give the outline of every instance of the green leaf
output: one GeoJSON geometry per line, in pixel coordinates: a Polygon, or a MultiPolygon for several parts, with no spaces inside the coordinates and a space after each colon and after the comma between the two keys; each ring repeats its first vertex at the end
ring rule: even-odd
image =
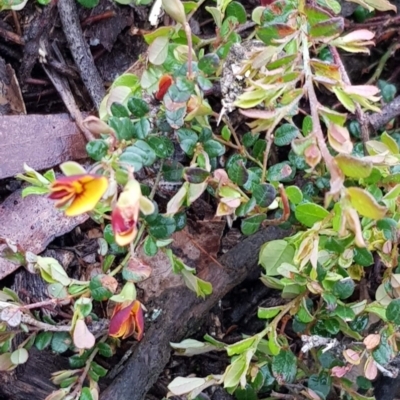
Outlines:
{"type": "Polygon", "coordinates": [[[372,195],[365,190],[361,188],[357,187],[348,187],[346,191],[350,199],[352,206],[363,216],[376,220],[382,219],[385,215],[387,211],[387,208],[379,205],[372,195]]]}
{"type": "Polygon", "coordinates": [[[384,366],[391,360],[392,354],[392,350],[389,343],[388,342],[386,334],[381,335],[381,340],[379,345],[374,351],[373,349],[372,355],[376,362],[381,365],[384,366]]]}
{"type": "Polygon", "coordinates": [[[328,332],[333,335],[335,335],[339,333],[340,329],[340,324],[338,320],[333,318],[329,318],[329,319],[323,321],[324,323],[324,327],[326,330],[328,332]]]}
{"type": "Polygon", "coordinates": [[[183,176],[183,166],[179,163],[175,161],[166,161],[163,166],[162,168],[163,174],[163,176],[166,181],[175,182],[180,182],[183,176]]]}
{"type": "Polygon", "coordinates": [[[253,154],[255,158],[261,161],[263,161],[264,153],[266,149],[266,141],[262,139],[258,139],[255,143],[253,147],[253,154]]]}
{"type": "Polygon", "coordinates": [[[23,198],[29,195],[40,195],[49,193],[49,189],[46,187],[28,186],[23,189],[21,194],[22,198],[23,198]]]}
{"type": "Polygon", "coordinates": [[[260,227],[262,222],[266,219],[266,215],[264,214],[257,214],[243,220],[242,219],[241,226],[241,230],[244,235],[251,235],[258,231],[260,227]]]}
{"type": "Polygon", "coordinates": [[[248,132],[244,134],[242,139],[243,143],[244,146],[248,148],[253,146],[258,139],[259,137],[259,133],[257,133],[253,134],[252,132],[248,132]]]}
{"type": "Polygon", "coordinates": [[[81,355],[76,354],[70,357],[69,357],[68,361],[71,368],[80,368],[85,366],[88,355],[88,352],[86,352],[81,355]]]}
{"type": "Polygon", "coordinates": [[[311,25],[315,25],[317,23],[325,21],[330,19],[331,15],[325,10],[317,6],[313,5],[308,5],[308,4],[304,6],[304,14],[305,14],[307,18],[307,22],[311,25]]]}
{"type": "Polygon", "coordinates": [[[150,110],[148,105],[146,101],[138,97],[131,97],[128,101],[127,106],[129,110],[136,118],[140,118],[145,116],[150,110]]]}
{"type": "Polygon", "coordinates": [[[120,160],[128,154],[139,156],[144,166],[150,166],[154,163],[156,159],[156,155],[154,151],[145,141],[141,140],[137,140],[134,144],[133,146],[130,146],[126,148],[124,153],[121,155],[120,160]]]}
{"type": "Polygon", "coordinates": [[[308,384],[307,386],[323,399],[326,399],[329,394],[331,390],[332,383],[332,379],[328,374],[323,372],[318,375],[311,375],[308,380],[308,384]]]}
{"type": "Polygon", "coordinates": [[[150,257],[156,255],[158,251],[158,246],[157,248],[156,242],[151,236],[147,236],[147,237],[144,243],[143,248],[145,254],[150,257]]]}
{"type": "Polygon", "coordinates": [[[35,341],[35,345],[38,350],[43,350],[49,346],[52,340],[53,334],[52,332],[40,332],[36,337],[35,341]]]}
{"type": "Polygon", "coordinates": [[[246,169],[242,159],[239,159],[232,163],[231,163],[229,167],[227,168],[228,176],[234,183],[240,186],[242,186],[247,182],[249,175],[247,169],[246,169]]]}
{"type": "Polygon", "coordinates": [[[139,121],[137,121],[134,125],[135,138],[142,139],[146,138],[150,132],[151,130],[151,126],[148,118],[141,117],[139,121]]]}
{"type": "Polygon", "coordinates": [[[261,41],[268,45],[275,44],[276,39],[282,39],[294,33],[295,29],[288,25],[278,23],[274,23],[267,26],[260,28],[256,30],[257,35],[261,41]]]}
{"type": "Polygon", "coordinates": [[[79,4],[86,8],[93,8],[97,6],[99,2],[99,0],[77,0],[79,4]]]}
{"type": "Polygon", "coordinates": [[[366,248],[359,248],[355,247],[354,250],[354,262],[362,266],[366,267],[371,266],[374,262],[373,256],[371,252],[371,251],[366,248]]]}
{"type": "Polygon", "coordinates": [[[168,237],[174,232],[176,228],[176,224],[174,219],[170,217],[163,217],[162,215],[158,215],[154,222],[152,224],[149,229],[149,233],[156,239],[163,239],[168,237]]]}
{"type": "Polygon", "coordinates": [[[270,206],[275,199],[276,197],[276,191],[274,187],[270,184],[267,183],[263,184],[253,185],[253,195],[255,199],[257,204],[261,207],[266,207],[270,206]]]}
{"type": "Polygon", "coordinates": [[[89,284],[89,288],[91,292],[91,294],[94,300],[99,301],[104,301],[109,299],[113,294],[106,286],[113,282],[110,282],[110,276],[102,274],[99,274],[94,277],[91,280],[89,284]]]}
{"type": "Polygon", "coordinates": [[[189,167],[184,169],[184,178],[187,182],[196,184],[204,182],[210,175],[210,173],[206,170],[201,168],[195,167],[189,167]]]}
{"type": "Polygon", "coordinates": [[[233,360],[231,364],[226,368],[224,379],[224,388],[235,388],[239,384],[240,378],[246,371],[246,361],[245,357],[246,353],[244,353],[233,360]]]}
{"type": "Polygon", "coordinates": [[[339,167],[346,176],[354,178],[365,178],[369,177],[372,171],[373,167],[372,162],[366,161],[357,157],[354,157],[348,154],[343,153],[339,153],[335,158],[336,161],[339,167]]]}
{"type": "Polygon", "coordinates": [[[168,36],[159,36],[151,43],[148,49],[148,57],[150,62],[155,65],[162,65],[167,58],[168,54],[168,50],[169,40],[168,36]]]}
{"type": "Polygon", "coordinates": [[[101,139],[98,139],[91,141],[86,144],[86,150],[88,154],[89,157],[96,161],[101,161],[103,158],[107,153],[109,148],[107,144],[102,140],[101,139]]]}
{"type": "Polygon", "coordinates": [[[290,202],[296,205],[300,203],[303,199],[303,194],[301,190],[296,186],[289,186],[285,188],[285,190],[286,194],[290,202]]]}
{"type": "Polygon", "coordinates": [[[235,212],[236,216],[241,217],[245,216],[251,212],[254,208],[256,206],[256,202],[253,196],[249,201],[241,203],[239,207],[237,208],[235,212]]]}
{"type": "Polygon", "coordinates": [[[379,87],[384,102],[387,103],[391,102],[394,98],[396,94],[397,90],[395,85],[389,83],[383,80],[378,80],[377,85],[379,87]]]}
{"type": "Polygon", "coordinates": [[[186,108],[186,105],[180,108],[171,110],[166,110],[166,118],[169,125],[174,129],[178,129],[184,125],[184,118],[186,114],[187,106],[186,108]]]}
{"type": "Polygon", "coordinates": [[[225,152],[225,146],[217,141],[215,140],[210,140],[206,142],[205,142],[203,146],[205,151],[207,152],[210,158],[218,157],[223,155],[225,152]]]}
{"type": "Polygon", "coordinates": [[[288,162],[286,161],[284,162],[278,163],[272,166],[268,169],[267,175],[267,179],[271,182],[289,182],[293,180],[297,169],[288,162]]]}
{"type": "Polygon", "coordinates": [[[245,388],[238,387],[235,391],[235,398],[238,400],[258,400],[258,398],[256,390],[248,384],[247,384],[245,388]]]}
{"type": "Polygon", "coordinates": [[[11,353],[10,359],[13,364],[16,365],[25,364],[29,357],[29,355],[28,351],[24,348],[20,348],[11,353]]]}
{"type": "Polygon", "coordinates": [[[68,350],[71,344],[72,344],[72,340],[70,334],[67,332],[55,332],[53,335],[51,343],[51,350],[57,353],[63,353],[68,350]]]}
{"type": "Polygon", "coordinates": [[[229,141],[231,136],[231,132],[228,126],[225,125],[222,129],[221,132],[221,136],[225,141],[229,141]]]}
{"type": "Polygon", "coordinates": [[[164,136],[156,137],[154,136],[147,138],[147,142],[149,145],[154,151],[157,156],[158,157],[163,159],[172,157],[174,153],[174,147],[172,141],[168,138],[164,136]]]}
{"type": "Polygon", "coordinates": [[[267,308],[259,307],[258,310],[257,317],[261,319],[270,319],[274,317],[279,314],[280,311],[282,310],[283,306],[274,306],[276,307],[271,307],[267,308]]]}
{"type": "Polygon", "coordinates": [[[220,59],[217,54],[213,53],[208,53],[203,57],[199,60],[198,67],[201,71],[203,71],[206,75],[210,75],[215,74],[215,73],[219,67],[220,63],[220,59]]]}
{"type": "Polygon", "coordinates": [[[83,387],[80,395],[79,400],[93,400],[90,389],[87,387],[83,387]]]}
{"type": "Polygon", "coordinates": [[[280,146],[285,146],[291,144],[292,140],[296,138],[299,134],[299,131],[294,125],[286,123],[282,125],[277,129],[276,130],[274,134],[274,141],[275,145],[280,146]]]}
{"type": "Polygon", "coordinates": [[[336,315],[341,318],[346,322],[351,321],[355,318],[355,314],[353,310],[349,307],[348,307],[341,305],[337,305],[337,306],[334,312],[334,315],[336,315]]]}
{"type": "Polygon", "coordinates": [[[297,367],[297,360],[293,353],[289,350],[281,349],[278,355],[274,356],[272,362],[272,373],[274,377],[275,377],[279,384],[292,383],[296,377],[297,367]]]}
{"type": "Polygon", "coordinates": [[[340,299],[346,299],[352,295],[354,291],[355,287],[354,281],[350,278],[346,278],[335,282],[332,289],[332,293],[337,297],[340,299]]]}
{"type": "Polygon", "coordinates": [[[120,103],[114,102],[113,104],[112,102],[110,109],[112,116],[120,118],[127,117],[129,117],[129,113],[126,107],[120,103]]]}
{"type": "Polygon", "coordinates": [[[128,118],[124,118],[110,117],[108,121],[109,126],[116,132],[116,136],[119,141],[124,140],[130,140],[134,138],[134,127],[132,121],[128,118]]]}
{"type": "Polygon", "coordinates": [[[290,244],[283,240],[275,240],[266,243],[261,247],[259,257],[259,264],[263,266],[268,276],[275,276],[279,275],[277,270],[280,265],[285,262],[289,263],[293,262],[295,250],[290,244]]]}
{"type": "Polygon", "coordinates": [[[229,3],[225,11],[225,16],[231,17],[235,17],[241,25],[245,23],[247,19],[247,15],[246,11],[244,7],[241,3],[235,1],[231,1],[233,2],[229,3]]]}
{"type": "MultiPolygon", "coordinates": [[[[392,240],[395,238],[395,234],[397,227],[397,222],[393,219],[389,218],[385,218],[380,220],[379,220],[376,225],[378,229],[382,230],[382,231],[384,235],[387,240],[392,240]]],[[[370,265],[373,263],[369,264],[370,265]]]]}
{"type": "Polygon", "coordinates": [[[106,343],[100,342],[97,345],[98,350],[99,348],[99,354],[103,356],[104,357],[108,357],[106,358],[112,357],[113,353],[113,351],[110,345],[109,345],[106,343]]]}
{"type": "Polygon", "coordinates": [[[107,372],[108,372],[107,369],[101,366],[97,363],[93,361],[92,361],[90,366],[93,371],[100,377],[102,377],[106,376],[107,372]]]}
{"type": "Polygon", "coordinates": [[[192,156],[196,145],[198,141],[198,138],[197,133],[190,129],[182,128],[176,131],[177,136],[181,147],[184,152],[188,155],[192,156]]]}
{"type": "Polygon", "coordinates": [[[400,325],[400,299],[395,299],[391,301],[387,307],[386,312],[386,317],[389,322],[392,322],[397,325],[400,325]]]}
{"type": "Polygon", "coordinates": [[[311,26],[309,32],[310,36],[315,39],[323,39],[331,37],[335,37],[339,35],[343,32],[344,28],[344,19],[341,17],[335,17],[322,22],[317,23],[311,26]]]}
{"type": "Polygon", "coordinates": [[[295,212],[295,216],[298,221],[304,225],[308,227],[312,227],[315,223],[321,221],[326,218],[330,213],[322,207],[316,204],[312,203],[302,203],[304,204],[299,204],[296,208],[295,212]]]}

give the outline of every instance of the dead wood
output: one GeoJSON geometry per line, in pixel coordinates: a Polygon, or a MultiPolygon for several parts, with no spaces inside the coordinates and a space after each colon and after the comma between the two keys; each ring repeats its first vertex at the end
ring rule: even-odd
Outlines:
{"type": "Polygon", "coordinates": [[[56,115],[0,116],[0,161],[0,179],[10,177],[22,172],[24,163],[37,170],[41,170],[54,167],[65,161],[72,160],[81,160],[87,158],[85,147],[86,144],[83,136],[79,131],[74,123],[67,114],[54,114],[56,115]]]}
{"type": "Polygon", "coordinates": [[[391,120],[396,117],[400,115],[400,95],[388,104],[382,108],[381,112],[372,114],[368,116],[368,120],[373,129],[377,130],[387,124],[391,120]]]}
{"type": "Polygon", "coordinates": [[[169,343],[180,341],[185,337],[194,333],[201,325],[204,318],[211,308],[226,294],[234,287],[243,281],[249,273],[257,267],[258,256],[261,245],[268,241],[289,236],[291,231],[285,231],[276,227],[269,227],[244,240],[217,260],[218,264],[207,259],[207,267],[199,273],[200,278],[211,282],[213,286],[213,293],[205,299],[198,298],[186,287],[172,287],[164,291],[154,301],[145,304],[148,309],[161,309],[162,313],[147,329],[145,337],[137,346],[121,372],[101,395],[101,400],[129,399],[134,400],[143,400],[147,392],[156,381],[159,375],[163,370],[170,357],[171,349],[169,343]]]}
{"type": "Polygon", "coordinates": [[[77,11],[75,0],[58,0],[58,8],[63,28],[64,33],[66,37],[73,57],[83,82],[86,87],[95,107],[98,109],[105,94],[104,86],[99,74],[94,64],[94,61],[88,45],[84,39],[77,11]]]}
{"type": "Polygon", "coordinates": [[[9,373],[0,372],[0,396],[6,399],[19,400],[44,400],[48,394],[57,389],[50,380],[51,373],[59,370],[68,369],[69,367],[67,359],[61,357],[48,351],[38,351],[34,347],[29,351],[30,355],[27,363],[22,366],[18,367],[16,371],[9,373]]]}
{"type": "MultiPolygon", "coordinates": [[[[35,255],[41,253],[54,238],[69,232],[76,226],[89,219],[87,214],[72,218],[67,217],[60,211],[55,208],[52,200],[50,200],[43,196],[30,196],[23,198],[21,196],[21,191],[16,191],[7,198],[0,206],[0,238],[7,238],[17,243],[24,250],[33,252],[35,255]]],[[[16,270],[20,266],[0,257],[0,280],[16,270]]],[[[0,244],[0,254],[6,245],[0,244]]]]}

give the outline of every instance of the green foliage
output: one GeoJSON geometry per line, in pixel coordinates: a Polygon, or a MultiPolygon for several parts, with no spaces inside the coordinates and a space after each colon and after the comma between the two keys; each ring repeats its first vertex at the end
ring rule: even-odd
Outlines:
{"type": "MultiPolygon", "coordinates": [[[[86,282],[74,281],[54,258],[31,256],[10,244],[4,256],[35,267],[48,284],[53,300],[74,301],[70,332],[49,330],[57,324],[48,319],[49,331],[34,332],[30,339],[12,351],[10,334],[0,324],[0,370],[8,370],[27,361],[29,346],[61,353],[73,351],[69,359],[71,369],[57,373],[52,379],[67,395],[73,390],[84,400],[98,398],[96,383],[108,373],[94,356],[111,357],[118,341],[104,336],[97,341],[85,323],[100,317],[94,304],[108,301],[123,304],[136,302],[136,283],[151,275],[151,267],[138,256],[164,256],[168,265],[198,297],[211,296],[212,284],[197,277],[196,270],[171,251],[174,235],[186,227],[188,209],[201,197],[216,206],[215,217],[239,224],[243,235],[251,235],[269,224],[292,230],[287,238],[267,242],[260,248],[261,282],[281,293],[282,305],[260,308],[257,316],[267,322],[263,331],[230,345],[208,340],[207,348],[225,350],[231,361],[222,377],[185,378],[185,385],[172,382],[169,388],[173,395],[197,394],[210,384],[221,384],[239,400],[265,398],[273,391],[311,398],[369,399],[376,364],[383,368],[398,352],[394,334],[400,323],[400,277],[398,273],[397,234],[399,225],[400,165],[399,137],[383,131],[363,146],[359,113],[380,110],[379,93],[387,104],[396,94],[396,87],[380,79],[377,87],[346,82],[338,50],[352,53],[367,52],[373,36],[365,29],[346,34],[343,18],[339,16],[340,4],[333,0],[307,4],[301,0],[276,0],[272,5],[257,7],[250,16],[256,23],[254,34],[264,45],[251,42],[242,47],[238,27],[248,21],[247,11],[239,1],[219,0],[204,7],[215,22],[216,34],[210,41],[192,34],[188,20],[202,3],[163,0],[164,9],[178,24],[161,27],[143,35],[149,46],[146,69],[140,77],[130,73],[117,77],[100,106],[99,117],[91,126],[97,138],[87,144],[87,155],[96,162],[88,174],[105,176],[110,185],[90,216],[104,227],[99,246],[103,272],[86,282]],[[364,280],[377,259],[385,272],[373,300],[365,297],[364,280]],[[367,362],[356,381],[358,388],[350,386],[346,373],[363,359],[367,362]],[[230,112],[236,107],[244,121],[238,128],[232,124],[230,112]],[[120,242],[121,231],[131,224],[133,234],[129,243],[120,242]],[[371,314],[379,323],[372,335],[368,330],[371,314]],[[214,83],[221,84],[222,97],[215,103],[214,83]],[[239,61],[231,60],[232,48],[242,52],[239,61]],[[299,357],[299,345],[293,345],[293,332],[297,333],[303,356],[299,357]],[[124,224],[121,228],[115,221],[119,212],[124,224]],[[233,81],[226,82],[227,71],[233,71],[233,81]],[[126,206],[121,198],[134,202],[126,206]]],[[[42,175],[25,165],[25,174],[17,177],[29,183],[22,195],[51,193],[56,176],[52,170],[42,175]]],[[[387,0],[359,0],[364,9],[390,10],[394,8],[387,0]]],[[[148,5],[148,0],[123,1],[119,4],[148,5]]],[[[360,21],[367,17],[359,7],[353,16],[360,21]]],[[[4,289],[5,301],[20,302],[4,289]]],[[[79,176],[81,165],[68,165],[79,176]]],[[[25,329],[16,312],[16,324],[25,329]]],[[[83,6],[90,7],[96,3],[85,0],[83,6]]]]}

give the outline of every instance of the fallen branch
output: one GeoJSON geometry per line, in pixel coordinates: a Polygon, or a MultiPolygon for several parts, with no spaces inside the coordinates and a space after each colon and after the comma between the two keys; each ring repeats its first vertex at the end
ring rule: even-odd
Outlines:
{"type": "Polygon", "coordinates": [[[134,400],[143,400],[147,392],[155,382],[169,360],[171,351],[169,342],[179,342],[182,338],[194,333],[201,325],[204,318],[212,307],[226,294],[234,287],[243,281],[249,273],[257,267],[258,255],[261,245],[268,241],[289,236],[291,231],[285,231],[276,227],[269,227],[244,240],[217,260],[225,267],[222,268],[213,262],[208,263],[206,268],[200,273],[199,277],[212,283],[214,292],[204,300],[198,298],[184,286],[170,288],[166,290],[157,298],[151,302],[152,309],[161,309],[161,316],[151,323],[143,340],[137,345],[122,371],[111,383],[101,396],[101,400],[127,399],[134,400]]]}
{"type": "Polygon", "coordinates": [[[390,103],[383,107],[380,113],[374,113],[368,116],[368,121],[374,130],[377,130],[385,125],[389,122],[394,118],[400,115],[400,95],[390,102],[390,103]]]}
{"type": "Polygon", "coordinates": [[[74,0],[58,0],[58,8],[63,28],[64,33],[68,42],[69,47],[82,79],[95,106],[98,109],[105,94],[104,86],[101,78],[94,64],[94,61],[89,49],[88,45],[84,39],[80,24],[75,2],[74,0]]]}

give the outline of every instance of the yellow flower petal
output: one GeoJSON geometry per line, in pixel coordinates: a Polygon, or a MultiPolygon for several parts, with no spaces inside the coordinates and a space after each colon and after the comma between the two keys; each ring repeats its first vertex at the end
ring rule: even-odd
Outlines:
{"type": "Polygon", "coordinates": [[[115,240],[118,245],[122,247],[127,245],[131,243],[135,238],[137,234],[137,230],[135,226],[131,231],[126,234],[123,235],[119,234],[115,234],[115,240]]]}
{"type": "Polygon", "coordinates": [[[82,192],[76,195],[75,199],[71,202],[70,206],[66,209],[65,214],[68,216],[76,216],[92,210],[94,209],[96,205],[100,200],[106,191],[108,187],[108,181],[106,177],[94,177],[89,175],[83,177],[79,179],[80,184],[82,184],[82,192]]]}

